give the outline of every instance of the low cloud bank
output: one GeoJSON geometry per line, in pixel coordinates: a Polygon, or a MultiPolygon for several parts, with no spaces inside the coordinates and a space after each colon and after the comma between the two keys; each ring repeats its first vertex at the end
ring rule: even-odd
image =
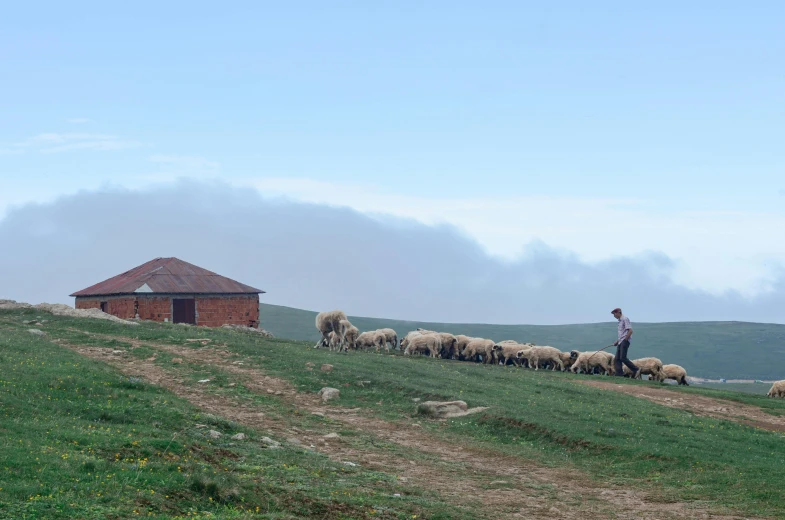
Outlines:
{"type": "Polygon", "coordinates": [[[770,292],[751,300],[731,291],[720,297],[680,286],[670,280],[676,263],[665,255],[654,253],[590,264],[540,243],[530,245],[522,259],[509,263],[490,256],[475,242],[450,226],[429,226],[397,219],[372,218],[352,210],[263,198],[256,192],[223,186],[182,181],[176,185],[144,191],[110,190],[80,193],[49,203],[12,209],[0,223],[0,297],[33,302],[74,302],[67,295],[156,257],[174,256],[264,290],[263,302],[315,310],[342,308],[349,314],[426,321],[550,324],[608,321],[612,307],[621,306],[636,321],[732,320],[785,323],[785,277],[781,277],[770,292]]]}

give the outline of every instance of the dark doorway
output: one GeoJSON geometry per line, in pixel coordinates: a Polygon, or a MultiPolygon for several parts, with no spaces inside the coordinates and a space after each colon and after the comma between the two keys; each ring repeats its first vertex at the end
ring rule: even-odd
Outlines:
{"type": "Polygon", "coordinates": [[[195,307],[195,299],[173,299],[173,323],[179,323],[196,324],[195,307]]]}
{"type": "Polygon", "coordinates": [[[101,301],[100,304],[100,310],[105,313],[109,312],[108,311],[108,303],[105,301],[101,301]]]}

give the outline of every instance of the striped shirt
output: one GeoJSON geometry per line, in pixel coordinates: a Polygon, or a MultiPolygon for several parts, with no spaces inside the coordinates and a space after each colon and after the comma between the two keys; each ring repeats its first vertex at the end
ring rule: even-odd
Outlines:
{"type": "Polygon", "coordinates": [[[619,318],[618,329],[618,341],[621,342],[626,337],[627,333],[631,330],[631,326],[629,318],[623,315],[619,318]]]}

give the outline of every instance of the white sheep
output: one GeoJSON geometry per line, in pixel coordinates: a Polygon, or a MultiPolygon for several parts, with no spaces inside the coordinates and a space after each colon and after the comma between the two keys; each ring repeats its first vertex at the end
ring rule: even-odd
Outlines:
{"type": "Polygon", "coordinates": [[[318,343],[313,348],[325,347],[329,346],[329,340],[328,336],[330,332],[335,332],[340,335],[341,333],[341,329],[340,324],[341,320],[347,320],[347,316],[343,311],[337,310],[321,312],[316,316],[315,324],[322,337],[318,343]]]}
{"type": "Polygon", "coordinates": [[[404,351],[404,355],[420,354],[426,354],[433,358],[439,357],[441,352],[442,346],[441,338],[436,334],[421,334],[416,336],[411,337],[405,350],[404,351]]]}
{"type": "Polygon", "coordinates": [[[391,344],[392,348],[394,349],[398,348],[398,338],[397,334],[394,329],[388,328],[377,329],[377,332],[384,333],[387,343],[391,344]]]}
{"type": "Polygon", "coordinates": [[[614,356],[608,352],[602,351],[598,352],[594,351],[586,352],[579,352],[574,350],[570,352],[573,362],[571,369],[572,373],[577,373],[582,370],[585,374],[592,374],[597,367],[607,375],[611,375],[615,372],[613,364],[614,356]]]}
{"type": "Polygon", "coordinates": [[[785,398],[785,380],[781,380],[773,383],[771,388],[767,394],[768,397],[781,398],[785,398]]]}
{"type": "Polygon", "coordinates": [[[375,348],[378,353],[381,348],[386,346],[386,337],[384,334],[377,331],[368,331],[358,335],[355,341],[356,348],[375,348]]]}
{"type": "MultiPolygon", "coordinates": [[[[658,379],[663,367],[661,360],[653,357],[646,357],[632,360],[632,363],[640,370],[637,374],[637,379],[642,379],[642,375],[648,375],[653,379],[658,379]]],[[[624,364],[623,369],[625,377],[632,377],[632,371],[624,364]]]]}
{"type": "Polygon", "coordinates": [[[482,362],[485,364],[492,363],[494,358],[493,351],[495,344],[492,340],[476,338],[473,338],[459,354],[465,359],[471,361],[477,361],[478,357],[482,357],[482,362]]]}
{"type": "Polygon", "coordinates": [[[689,386],[687,379],[687,372],[683,367],[673,364],[668,364],[663,366],[659,376],[652,376],[652,379],[662,382],[667,379],[672,379],[678,382],[679,385],[689,386]]]}
{"type": "Polygon", "coordinates": [[[555,370],[558,365],[559,370],[563,370],[564,366],[560,356],[561,352],[556,348],[548,346],[535,346],[530,349],[528,356],[529,364],[537,370],[538,370],[540,366],[546,363],[551,363],[553,367],[552,370],[555,370]]]}
{"type": "Polygon", "coordinates": [[[347,320],[341,320],[340,324],[341,326],[341,337],[340,350],[345,351],[349,349],[356,349],[356,340],[359,334],[359,330],[347,320]]]}
{"type": "Polygon", "coordinates": [[[511,341],[506,340],[496,345],[500,348],[495,349],[495,357],[500,361],[502,365],[506,365],[510,362],[516,366],[521,366],[521,357],[519,354],[522,352],[527,352],[531,345],[525,344],[521,344],[511,341]]]}

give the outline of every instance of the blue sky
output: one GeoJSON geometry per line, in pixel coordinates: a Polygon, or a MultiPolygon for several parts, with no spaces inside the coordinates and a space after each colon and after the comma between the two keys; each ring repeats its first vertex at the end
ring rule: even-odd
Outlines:
{"type": "Polygon", "coordinates": [[[512,262],[542,243],[591,263],[655,251],[674,260],[673,281],[718,294],[733,288],[750,297],[768,291],[785,266],[785,67],[785,5],[781,2],[549,2],[398,2],[135,2],[132,7],[97,3],[27,2],[6,6],[0,21],[0,51],[3,79],[0,83],[0,216],[28,202],[50,202],[63,195],[115,186],[138,190],[184,178],[258,190],[264,196],[351,207],[359,211],[454,225],[494,255],[512,262]]]}

